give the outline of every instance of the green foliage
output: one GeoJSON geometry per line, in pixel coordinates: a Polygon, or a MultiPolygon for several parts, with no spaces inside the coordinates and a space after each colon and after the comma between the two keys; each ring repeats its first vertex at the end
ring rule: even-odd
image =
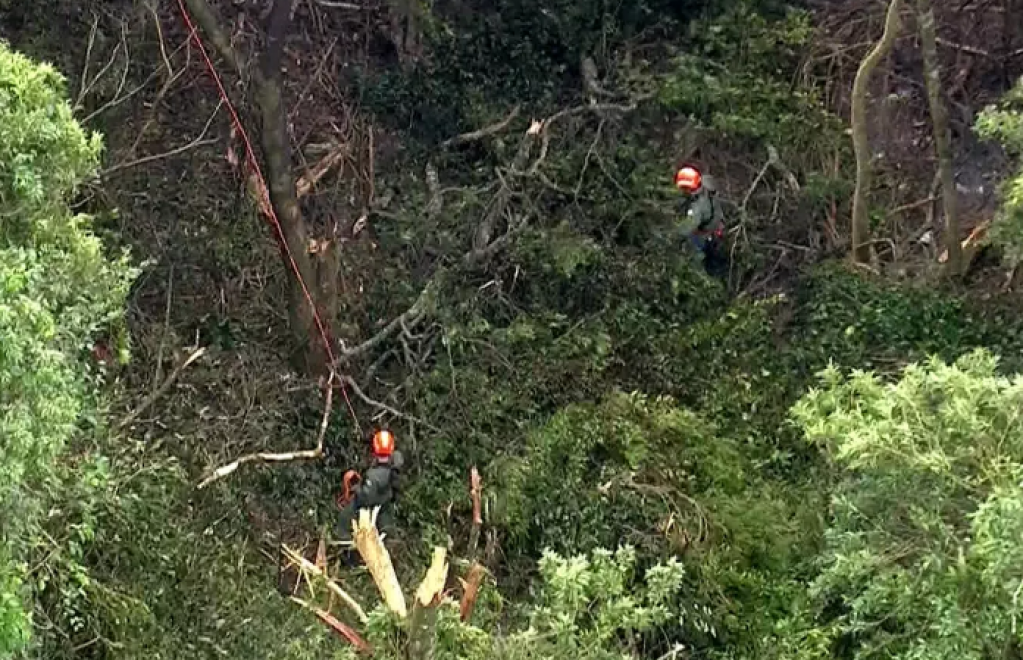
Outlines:
{"type": "Polygon", "coordinates": [[[811,391],[792,411],[810,440],[820,446],[839,469],[821,574],[811,586],[815,633],[799,633],[799,643],[809,646],[794,657],[820,657],[820,639],[830,639],[839,658],[999,658],[1021,643],[1015,622],[1018,610],[1021,514],[1020,478],[1023,474],[1023,378],[998,376],[994,356],[978,350],[949,365],[937,360],[908,366],[899,382],[887,384],[870,373],[856,372],[844,379],[834,367],[823,372],[821,388],[811,391]]]}
{"type": "Polygon", "coordinates": [[[818,269],[803,285],[796,300],[798,311],[793,323],[793,341],[798,342],[796,358],[812,371],[823,368],[831,360],[844,367],[892,371],[910,362],[936,354],[950,361],[975,347],[985,347],[1004,357],[1005,367],[1011,371],[1022,370],[1023,328],[1012,308],[978,304],[972,297],[928,288],[895,284],[850,272],[841,264],[829,264],[818,269]]]}
{"type": "Polygon", "coordinates": [[[810,88],[793,88],[789,72],[798,70],[802,57],[800,49],[808,44],[814,33],[808,13],[792,10],[782,20],[771,20],[747,3],[739,3],[721,16],[691,22],[685,51],[676,57],[674,69],[665,79],[657,98],[664,109],[731,138],[750,139],[776,146],[787,163],[819,150],[830,150],[842,146],[842,122],[828,111],[815,91],[810,88]]]}
{"type": "MultiPolygon", "coordinates": [[[[539,577],[535,596],[518,607],[507,627],[486,630],[459,622],[457,603],[446,601],[440,606],[438,615],[436,659],[441,660],[496,658],[500,660],[521,660],[565,657],[583,660],[616,660],[639,657],[645,645],[657,640],[652,634],[679,617],[677,598],[681,593],[685,571],[681,563],[673,559],[650,566],[639,580],[636,551],[625,545],[613,553],[602,549],[566,557],[553,552],[545,552],[538,563],[539,577]]],[[[407,657],[403,650],[404,635],[397,621],[379,608],[372,613],[366,636],[377,657],[388,660],[407,657]]],[[[356,658],[350,650],[347,657],[356,658]]]]}
{"type": "MultiPolygon", "coordinates": [[[[982,137],[999,140],[1012,154],[1018,157],[1023,156],[1023,79],[1002,100],[998,105],[990,106],[980,113],[975,128],[982,137]]],[[[1011,261],[1015,264],[1023,260],[1023,168],[1003,184],[1001,207],[990,234],[991,240],[1002,247],[1011,261]]]]}
{"type": "Polygon", "coordinates": [[[66,203],[76,185],[96,168],[100,146],[99,136],[87,136],[74,120],[63,94],[63,79],[49,66],[36,64],[0,43],[0,218],[0,419],[0,506],[4,508],[2,561],[0,649],[9,650],[24,643],[26,623],[16,609],[19,568],[38,530],[38,514],[48,500],[40,494],[58,474],[53,463],[83,417],[88,417],[94,383],[89,367],[80,360],[92,344],[93,334],[119,319],[129,285],[135,275],[124,257],[113,263],[104,257],[99,240],[89,232],[87,217],[72,214],[66,203]]]}
{"type": "Polygon", "coordinates": [[[671,516],[695,529],[706,524],[700,503],[705,492],[741,490],[744,480],[735,446],[714,437],[714,429],[692,413],[676,408],[670,400],[650,400],[638,395],[615,394],[599,406],[573,405],[555,415],[550,422],[527,438],[525,455],[516,463],[493,470],[500,481],[494,490],[499,493],[513,539],[528,543],[535,551],[548,547],[565,553],[577,548],[605,546],[624,538],[635,544],[657,547],[661,541],[647,536],[652,530],[665,527],[671,516]]]}

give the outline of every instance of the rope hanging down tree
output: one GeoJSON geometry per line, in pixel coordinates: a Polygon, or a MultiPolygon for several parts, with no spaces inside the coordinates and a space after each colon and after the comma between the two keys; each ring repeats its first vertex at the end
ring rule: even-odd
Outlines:
{"type": "Polygon", "coordinates": [[[274,231],[276,239],[291,271],[299,283],[305,301],[310,306],[320,340],[328,357],[331,371],[324,385],[326,393],[324,421],[317,447],[312,450],[279,454],[255,454],[241,458],[225,468],[217,470],[200,484],[201,488],[215,480],[232,472],[242,463],[306,459],[323,457],[323,434],[330,411],[332,399],[331,395],[334,382],[338,382],[357,433],[361,438],[361,427],[347,390],[347,379],[337,377],[337,360],[323,320],[285,238],[284,233],[270,199],[267,185],[247,132],[244,127],[236,110],[228,95],[186,7],[183,0],[178,0],[179,9],[190,36],[196,45],[207,70],[215,85],[223,103],[228,109],[233,125],[244,146],[246,163],[255,177],[260,197],[260,204],[274,231]]]}

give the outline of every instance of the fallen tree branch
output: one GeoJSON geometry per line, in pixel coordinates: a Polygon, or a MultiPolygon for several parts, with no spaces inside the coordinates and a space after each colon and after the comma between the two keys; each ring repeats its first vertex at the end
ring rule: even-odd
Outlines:
{"type": "Polygon", "coordinates": [[[550,138],[549,129],[555,122],[567,117],[592,112],[602,117],[608,113],[624,114],[635,110],[637,106],[635,103],[626,104],[608,103],[592,103],[587,105],[579,106],[562,110],[532,125],[528,133],[532,135],[540,134],[541,138],[541,148],[539,157],[526,172],[530,175],[534,175],[545,158],[549,148],[550,138]]]}
{"type": "Polygon", "coordinates": [[[326,574],[325,570],[306,559],[300,554],[286,545],[282,544],[283,551],[288,558],[302,570],[323,579],[329,591],[341,599],[353,612],[360,622],[364,624],[368,622],[368,617],[359,603],[326,574]]]}
{"type": "Polygon", "coordinates": [[[360,10],[364,7],[353,3],[337,1],[338,0],[314,0],[315,3],[326,8],[334,8],[352,10],[360,10]]]}
{"type": "Polygon", "coordinates": [[[333,388],[331,387],[334,376],[332,372],[326,387],[327,392],[323,415],[320,426],[316,447],[313,449],[279,453],[261,452],[245,455],[228,464],[218,468],[200,482],[197,488],[202,489],[212,483],[233,473],[242,465],[255,462],[268,463],[288,462],[302,460],[314,460],[324,457],[324,440],[333,402],[333,388]]]}
{"type": "Polygon", "coordinates": [[[483,248],[471,250],[463,256],[463,263],[467,266],[474,266],[489,259],[500,250],[506,246],[515,236],[525,230],[528,225],[529,216],[523,216],[520,220],[508,229],[508,231],[492,241],[483,248]]]}
{"type": "Polygon", "coordinates": [[[355,647],[359,652],[371,654],[372,650],[368,643],[353,629],[340,621],[328,612],[308,602],[291,595],[290,600],[295,603],[314,614],[340,636],[355,647]]]}
{"type": "Polygon", "coordinates": [[[125,428],[135,421],[139,416],[149,408],[162,396],[166,393],[177,380],[180,375],[186,368],[204,355],[206,350],[206,347],[200,347],[194,351],[177,367],[173,371],[164,382],[131,413],[126,416],[117,426],[118,430],[125,428]]]}
{"type": "Polygon", "coordinates": [[[502,120],[498,122],[477,130],[461,134],[442,142],[440,146],[444,148],[456,145],[479,140],[499,132],[507,128],[514,119],[519,115],[520,109],[520,105],[515,105],[509,114],[502,120]]]}
{"type": "Polygon", "coordinates": [[[342,162],[346,153],[346,149],[344,145],[339,145],[327,154],[315,165],[296,182],[296,193],[298,198],[301,198],[308,194],[317,183],[335,166],[340,162],[342,162]]]}

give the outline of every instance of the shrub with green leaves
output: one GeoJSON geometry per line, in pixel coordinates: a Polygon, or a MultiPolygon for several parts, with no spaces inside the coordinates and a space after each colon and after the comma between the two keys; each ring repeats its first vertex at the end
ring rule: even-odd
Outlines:
{"type": "MultiPolygon", "coordinates": [[[[636,551],[628,546],[621,546],[614,552],[602,549],[566,557],[547,550],[538,563],[539,577],[536,593],[528,601],[514,608],[506,627],[495,625],[486,629],[460,622],[458,603],[449,600],[440,606],[437,624],[437,647],[434,657],[440,660],[537,660],[553,658],[569,658],[581,660],[618,660],[643,657],[643,649],[661,642],[653,633],[679,619],[681,612],[678,603],[685,571],[679,560],[671,559],[649,566],[640,579],[636,551]]],[[[379,608],[371,614],[366,639],[374,648],[374,657],[388,660],[408,657],[403,650],[403,637],[394,618],[379,608]]],[[[356,654],[349,648],[347,657],[356,658],[356,654]]],[[[484,613],[476,612],[477,621],[484,613]]]]}
{"type": "Polygon", "coordinates": [[[830,112],[813,88],[792,88],[790,72],[798,70],[803,57],[802,51],[810,42],[814,33],[811,15],[805,11],[791,10],[781,19],[773,19],[754,9],[752,2],[738,2],[720,16],[703,18],[690,23],[685,48],[676,58],[673,69],[664,79],[657,98],[665,111],[690,119],[698,126],[707,127],[728,138],[761,141],[778,147],[785,162],[797,162],[806,154],[842,146],[842,122],[830,112]]]}
{"type": "Polygon", "coordinates": [[[93,334],[120,318],[127,290],[135,274],[124,256],[114,262],[105,257],[99,240],[89,231],[89,218],[71,212],[67,204],[77,185],[96,170],[101,146],[99,135],[88,135],[76,122],[65,98],[62,78],[52,67],[35,63],[0,43],[0,439],[0,505],[3,509],[0,555],[0,654],[22,645],[26,639],[26,614],[20,610],[21,595],[17,587],[26,550],[31,544],[39,511],[45,504],[46,484],[54,478],[54,460],[72,436],[94,390],[89,370],[80,359],[92,345],[93,334]]]}
{"type": "Polygon", "coordinates": [[[1018,625],[1023,559],[1019,541],[1023,528],[1023,376],[998,376],[996,357],[978,350],[950,365],[936,360],[907,367],[899,381],[891,384],[863,371],[844,378],[834,367],[822,373],[823,383],[795,406],[793,414],[811,441],[823,449],[839,469],[821,574],[811,586],[807,628],[790,630],[780,647],[789,649],[785,657],[912,658],[953,658],[968,660],[1018,655],[1022,638],[1018,625]]]}
{"type": "MultiPolygon", "coordinates": [[[[1021,79],[1011,91],[996,105],[990,106],[980,113],[976,125],[977,132],[983,137],[1000,141],[1012,155],[1023,158],[1023,79],[1021,79]]],[[[991,239],[1005,250],[1008,257],[1016,264],[1023,260],[1023,169],[1020,169],[1004,183],[1001,207],[991,231],[991,239]]]]}

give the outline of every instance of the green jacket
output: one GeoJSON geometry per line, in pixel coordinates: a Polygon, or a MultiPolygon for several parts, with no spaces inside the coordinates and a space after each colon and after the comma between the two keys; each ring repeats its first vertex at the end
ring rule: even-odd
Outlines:
{"type": "Polygon", "coordinates": [[[719,201],[714,194],[710,191],[708,186],[704,186],[694,195],[684,198],[682,202],[682,217],[679,223],[679,229],[686,237],[698,231],[711,233],[724,227],[724,215],[719,201]]]}

